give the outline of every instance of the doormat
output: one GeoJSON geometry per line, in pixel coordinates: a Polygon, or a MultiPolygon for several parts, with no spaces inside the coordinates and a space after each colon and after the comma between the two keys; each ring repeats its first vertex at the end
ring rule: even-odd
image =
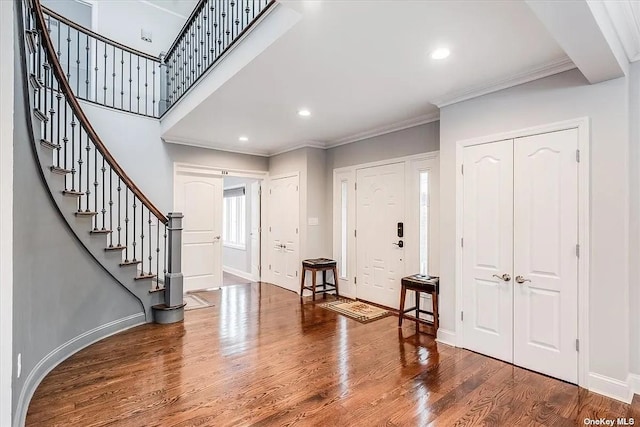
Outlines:
{"type": "Polygon", "coordinates": [[[340,300],[319,304],[319,306],[339,313],[358,321],[362,323],[367,323],[389,316],[390,312],[381,308],[359,301],[340,300]]]}
{"type": "Polygon", "coordinates": [[[214,306],[208,302],[200,297],[193,294],[186,294],[183,296],[183,300],[186,305],[184,309],[188,311],[188,310],[192,310],[209,307],[214,306]]]}

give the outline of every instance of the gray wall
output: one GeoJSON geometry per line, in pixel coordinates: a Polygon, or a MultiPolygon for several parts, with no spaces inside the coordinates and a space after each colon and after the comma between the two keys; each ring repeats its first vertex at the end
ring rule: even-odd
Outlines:
{"type": "Polygon", "coordinates": [[[628,191],[629,185],[628,91],[626,79],[622,78],[594,85],[590,85],[578,70],[567,72],[446,107],[441,109],[440,178],[441,234],[440,239],[441,311],[441,328],[455,331],[455,235],[456,143],[461,140],[587,116],[591,124],[591,203],[590,366],[590,371],[626,382],[629,365],[629,296],[628,253],[629,219],[628,191]]]}
{"type": "MultiPolygon", "coordinates": [[[[326,167],[324,180],[325,208],[326,227],[324,231],[324,245],[331,254],[332,247],[333,226],[332,222],[333,202],[333,169],[425,153],[438,151],[440,146],[440,126],[438,121],[402,130],[339,146],[326,150],[326,167]]],[[[432,243],[437,246],[437,242],[432,243]]]]}
{"type": "Polygon", "coordinates": [[[118,162],[140,188],[161,211],[168,212],[173,209],[173,162],[249,171],[268,171],[268,161],[266,157],[248,155],[162,142],[160,135],[160,125],[159,120],[121,112],[87,103],[82,101],[82,106],[98,134],[118,162]]]}
{"type": "MultiPolygon", "coordinates": [[[[23,84],[23,70],[16,63],[14,134],[14,187],[13,195],[14,213],[13,248],[14,252],[13,329],[13,344],[14,362],[21,353],[22,371],[19,379],[14,369],[12,407],[15,425],[20,425],[32,393],[46,372],[74,352],[93,341],[124,327],[145,322],[141,303],[102,269],[79,243],[55,207],[46,188],[41,180],[31,146],[25,112],[23,84]]],[[[19,32],[16,41],[23,36],[19,32]]]]}

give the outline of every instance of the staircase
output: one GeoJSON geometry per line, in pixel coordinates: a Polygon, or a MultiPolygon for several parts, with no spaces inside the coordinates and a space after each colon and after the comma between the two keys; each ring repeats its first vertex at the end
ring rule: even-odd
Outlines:
{"type": "Polygon", "coordinates": [[[133,182],[109,152],[84,113],[69,83],[70,71],[65,72],[59,60],[61,52],[54,47],[39,0],[23,0],[22,5],[22,23],[25,36],[20,46],[24,72],[23,80],[28,89],[33,151],[42,179],[61,215],[80,243],[109,274],[141,302],[147,322],[171,323],[183,320],[182,281],[180,252],[181,244],[182,215],[178,213],[163,214],[133,182]]]}

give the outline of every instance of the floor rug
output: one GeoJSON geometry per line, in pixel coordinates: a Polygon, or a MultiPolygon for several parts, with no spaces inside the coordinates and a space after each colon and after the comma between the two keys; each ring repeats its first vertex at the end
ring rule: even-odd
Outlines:
{"type": "Polygon", "coordinates": [[[192,294],[185,294],[183,297],[183,301],[186,303],[185,310],[193,310],[201,308],[211,307],[213,305],[208,302],[202,298],[196,295],[192,294]]]}
{"type": "Polygon", "coordinates": [[[388,316],[390,312],[381,308],[359,301],[341,300],[318,304],[319,306],[339,313],[358,321],[362,323],[368,323],[388,316]]]}

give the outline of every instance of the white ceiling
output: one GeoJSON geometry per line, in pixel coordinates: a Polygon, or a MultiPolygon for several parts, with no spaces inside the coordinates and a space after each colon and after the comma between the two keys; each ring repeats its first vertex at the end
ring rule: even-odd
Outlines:
{"type": "Polygon", "coordinates": [[[438,106],[572,68],[573,64],[523,1],[299,1],[284,0],[281,7],[293,8],[303,16],[298,23],[163,135],[167,140],[221,149],[259,154],[272,154],[303,145],[330,146],[360,138],[368,134],[433,120],[438,115],[438,106]],[[441,61],[431,60],[429,53],[441,45],[451,49],[451,57],[441,61]],[[312,117],[300,118],[296,113],[302,106],[312,111],[312,117]],[[239,135],[249,136],[249,142],[238,142],[239,135]]]}
{"type": "Polygon", "coordinates": [[[198,0],[139,0],[141,1],[160,8],[173,13],[180,16],[184,17],[186,19],[188,18],[198,2],[198,0]]]}

